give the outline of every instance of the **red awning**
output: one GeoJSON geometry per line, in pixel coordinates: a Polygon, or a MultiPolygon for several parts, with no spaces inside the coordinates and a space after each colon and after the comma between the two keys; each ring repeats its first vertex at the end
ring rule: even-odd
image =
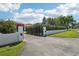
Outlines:
{"type": "Polygon", "coordinates": [[[16,22],[16,26],[24,26],[24,24],[22,23],[16,22]]]}

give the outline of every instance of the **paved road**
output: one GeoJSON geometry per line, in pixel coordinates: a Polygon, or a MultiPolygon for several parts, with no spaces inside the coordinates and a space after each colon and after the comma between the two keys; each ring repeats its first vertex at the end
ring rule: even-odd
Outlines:
{"type": "Polygon", "coordinates": [[[72,38],[73,39],[66,38],[62,38],[48,37],[40,37],[29,35],[25,35],[25,37],[26,45],[24,49],[20,55],[23,56],[77,56],[78,55],[79,57],[79,40],[77,37],[76,39],[72,38]]]}

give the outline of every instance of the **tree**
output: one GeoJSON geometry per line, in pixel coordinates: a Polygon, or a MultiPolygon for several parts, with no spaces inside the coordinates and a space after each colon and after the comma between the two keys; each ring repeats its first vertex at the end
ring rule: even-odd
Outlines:
{"type": "Polygon", "coordinates": [[[41,23],[46,24],[46,22],[47,22],[45,17],[43,17],[43,22],[41,23]]]}
{"type": "Polygon", "coordinates": [[[12,33],[16,32],[16,22],[15,22],[11,20],[6,20],[8,21],[0,21],[0,33],[12,33]]]}
{"type": "Polygon", "coordinates": [[[51,25],[55,25],[56,23],[54,19],[55,18],[52,18],[51,25]]]}
{"type": "Polygon", "coordinates": [[[72,26],[74,21],[73,16],[62,16],[62,15],[58,17],[54,20],[56,20],[56,24],[61,26],[65,26],[67,30],[69,29],[70,25],[72,26]]]}
{"type": "Polygon", "coordinates": [[[70,15],[66,16],[60,15],[62,16],[59,16],[55,18],[49,18],[51,17],[47,18],[47,22],[45,16],[43,19],[43,23],[46,24],[47,23],[49,25],[60,26],[64,26],[67,30],[71,27],[72,29],[73,27],[74,26],[76,21],[72,18],[74,17],[70,15]]]}
{"type": "Polygon", "coordinates": [[[71,27],[74,21],[73,16],[65,16],[64,21],[65,27],[66,25],[67,31],[69,28],[71,24],[71,27]]]}
{"type": "Polygon", "coordinates": [[[47,24],[50,24],[51,26],[52,20],[51,18],[47,18],[47,24]]]}
{"type": "Polygon", "coordinates": [[[54,18],[47,18],[47,24],[51,25],[55,25],[55,21],[54,18]]]}
{"type": "Polygon", "coordinates": [[[79,21],[77,24],[76,22],[74,28],[77,29],[79,29],[79,21]]]}
{"type": "Polygon", "coordinates": [[[70,24],[72,24],[72,30],[74,28],[76,24],[76,20],[72,20],[74,21],[70,24]]]}
{"type": "Polygon", "coordinates": [[[62,16],[57,17],[56,20],[56,24],[58,25],[62,25],[60,26],[64,25],[65,20],[64,22],[64,16],[60,15],[62,16]]]}

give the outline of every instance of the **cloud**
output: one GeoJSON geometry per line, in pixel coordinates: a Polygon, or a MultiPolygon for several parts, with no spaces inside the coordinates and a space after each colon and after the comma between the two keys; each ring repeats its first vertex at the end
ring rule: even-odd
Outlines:
{"type": "Polygon", "coordinates": [[[36,12],[34,13],[42,13],[40,14],[44,13],[44,9],[38,9],[34,11],[36,12]]]}
{"type": "Polygon", "coordinates": [[[22,13],[26,13],[24,12],[28,13],[32,13],[34,10],[30,8],[26,9],[23,9],[22,13]]]}
{"type": "Polygon", "coordinates": [[[46,10],[45,13],[51,15],[56,15],[57,16],[62,15],[66,16],[67,15],[72,15],[70,14],[74,15],[77,14],[78,11],[78,15],[79,14],[78,10],[79,12],[79,4],[69,3],[71,4],[61,4],[57,7],[54,9],[46,10]]]}
{"type": "Polygon", "coordinates": [[[11,12],[15,10],[18,10],[20,8],[20,4],[16,3],[0,3],[0,11],[7,12],[7,11],[11,11],[11,12]]]}
{"type": "Polygon", "coordinates": [[[56,17],[62,15],[66,16],[69,15],[74,15],[78,14],[79,16],[79,4],[69,3],[67,4],[61,4],[56,7],[57,8],[48,9],[44,10],[46,9],[34,9],[30,8],[24,9],[19,13],[20,12],[15,13],[15,18],[19,20],[17,21],[20,21],[32,23],[42,22],[42,19],[45,15],[48,19],[48,17],[56,17]]]}
{"type": "Polygon", "coordinates": [[[32,23],[42,22],[42,17],[43,19],[44,15],[42,12],[44,10],[41,9],[37,10],[39,9],[35,10],[34,10],[30,8],[26,9],[22,10],[23,11],[19,13],[15,13],[15,17],[14,18],[19,20],[23,20],[27,22],[32,23]]]}

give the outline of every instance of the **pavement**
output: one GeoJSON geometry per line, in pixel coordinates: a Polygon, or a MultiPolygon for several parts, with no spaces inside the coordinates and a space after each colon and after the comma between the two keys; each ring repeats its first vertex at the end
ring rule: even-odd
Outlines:
{"type": "Polygon", "coordinates": [[[30,35],[26,34],[25,37],[24,41],[26,41],[26,44],[23,50],[20,55],[21,56],[79,56],[79,38],[64,38],[50,37],[42,37],[30,35]]]}

